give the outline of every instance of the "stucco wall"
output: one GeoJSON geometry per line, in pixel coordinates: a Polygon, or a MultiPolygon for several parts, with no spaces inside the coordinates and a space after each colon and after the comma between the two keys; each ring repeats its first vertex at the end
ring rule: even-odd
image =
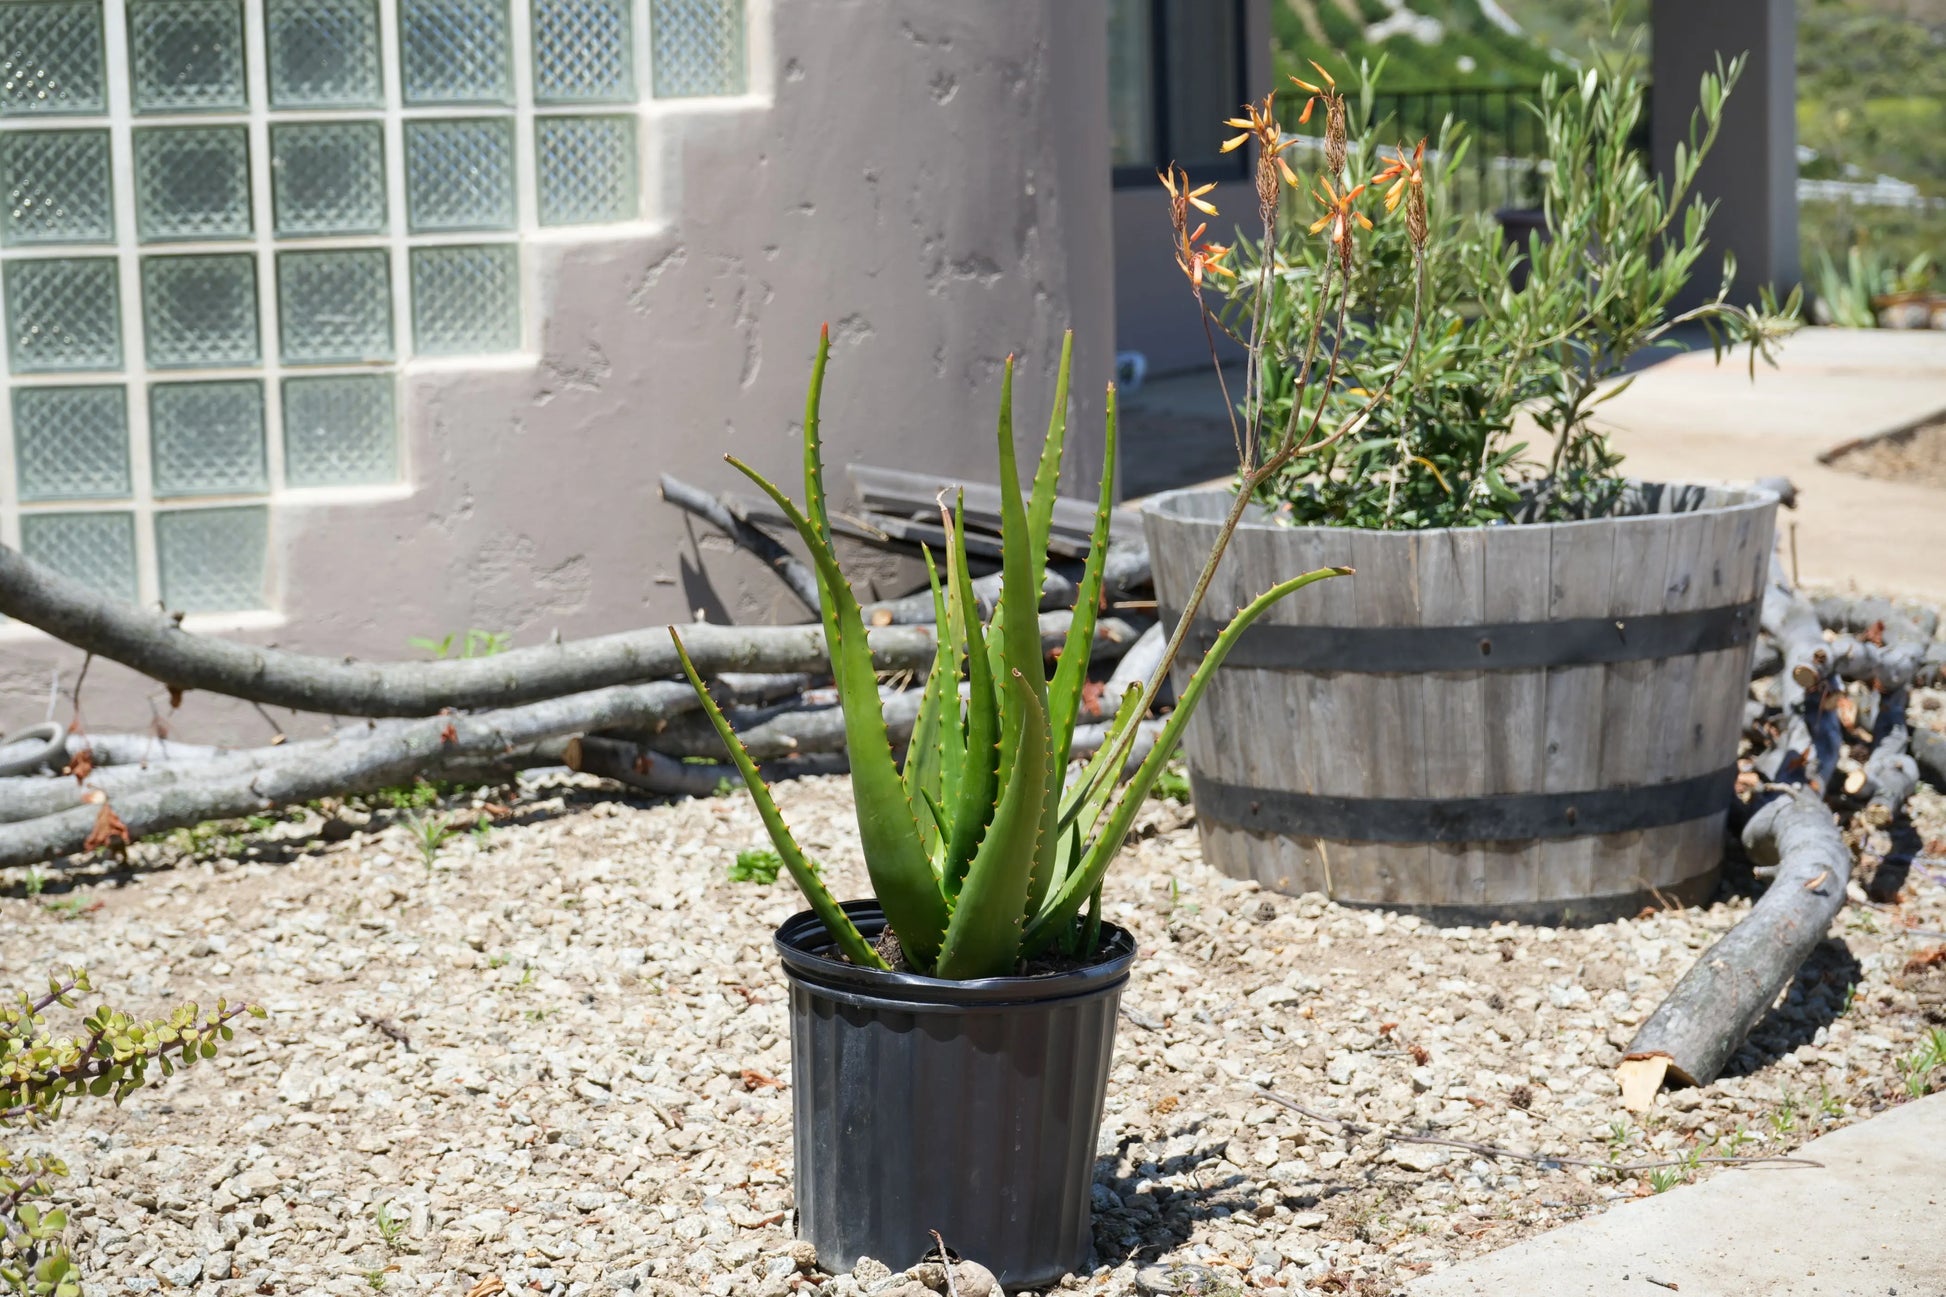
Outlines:
{"type": "MultiPolygon", "coordinates": [[[[820,321],[834,336],[823,423],[829,458],[992,476],[994,411],[1003,356],[1021,355],[1016,391],[1025,441],[1044,421],[1062,330],[1075,327],[1076,478],[1086,479],[1099,465],[1101,392],[1112,371],[1112,226],[1107,171],[1105,0],[775,0],[753,6],[753,89],[774,95],[774,107],[699,106],[660,136],[655,181],[666,223],[607,241],[529,245],[542,275],[540,357],[487,369],[421,368],[405,378],[407,485],[384,499],[281,505],[272,518],[277,617],[224,632],[300,650],[375,659],[408,656],[407,638],[475,627],[511,633],[517,645],[687,619],[798,619],[766,570],[711,543],[656,497],[657,474],[671,472],[713,489],[741,482],[719,457],[733,451],[797,490],[798,422],[820,321]]],[[[54,670],[72,682],[81,657],[29,630],[0,627],[0,727],[42,719],[54,670]]],[[[99,662],[86,680],[85,719],[97,729],[147,726],[159,688],[99,662]]],[[[169,724],[177,737],[261,741],[268,727],[251,709],[192,695],[169,724]]]]}

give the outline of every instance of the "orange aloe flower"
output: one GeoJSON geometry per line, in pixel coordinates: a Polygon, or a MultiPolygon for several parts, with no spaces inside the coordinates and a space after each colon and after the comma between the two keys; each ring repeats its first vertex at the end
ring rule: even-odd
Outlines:
{"type": "Polygon", "coordinates": [[[1402,145],[1395,146],[1397,156],[1388,162],[1383,170],[1370,181],[1373,186],[1391,183],[1385,194],[1385,208],[1388,213],[1396,210],[1408,187],[1422,187],[1424,182],[1423,168],[1426,141],[1422,138],[1409,160],[1402,145]]]}
{"type": "Polygon", "coordinates": [[[1208,215],[1218,215],[1217,208],[1203,197],[1217,187],[1214,181],[1192,189],[1186,172],[1172,164],[1169,170],[1156,172],[1167,193],[1173,210],[1179,208],[1183,211],[1180,224],[1186,226],[1187,208],[1191,206],[1208,215]]]}
{"type": "Polygon", "coordinates": [[[1367,230],[1372,229],[1372,221],[1353,207],[1354,202],[1367,186],[1363,184],[1350,188],[1343,195],[1337,194],[1328,176],[1322,180],[1323,193],[1313,190],[1313,197],[1326,209],[1324,214],[1308,228],[1310,233],[1316,234],[1330,227],[1329,241],[1347,252],[1353,223],[1367,230]]]}
{"type": "Polygon", "coordinates": [[[1286,182],[1294,188],[1301,184],[1282,154],[1298,142],[1296,137],[1285,139],[1274,113],[1274,91],[1265,96],[1260,105],[1247,103],[1242,106],[1244,116],[1225,119],[1224,125],[1237,129],[1240,133],[1224,141],[1220,151],[1224,153],[1232,152],[1254,138],[1260,150],[1260,168],[1267,168],[1274,164],[1286,182]]]}
{"type": "Polygon", "coordinates": [[[1202,237],[1208,227],[1205,222],[1186,235],[1178,250],[1178,264],[1195,289],[1200,290],[1205,276],[1211,274],[1234,280],[1236,275],[1224,262],[1233,250],[1230,246],[1203,242],[1202,237]]]}

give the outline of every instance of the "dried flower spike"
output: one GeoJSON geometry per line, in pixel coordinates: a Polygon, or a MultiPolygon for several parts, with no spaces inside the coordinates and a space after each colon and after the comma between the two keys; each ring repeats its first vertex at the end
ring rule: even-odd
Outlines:
{"type": "Polygon", "coordinates": [[[1374,185],[1391,184],[1385,193],[1385,206],[1388,213],[1394,211],[1404,201],[1408,234],[1415,250],[1423,251],[1430,232],[1424,181],[1424,158],[1426,142],[1423,138],[1409,159],[1402,144],[1396,147],[1397,156],[1370,182],[1374,185]]]}
{"type": "Polygon", "coordinates": [[[1311,83],[1295,76],[1289,78],[1310,96],[1299,119],[1300,123],[1308,122],[1314,108],[1321,100],[1326,110],[1325,148],[1328,173],[1335,178],[1341,175],[1348,155],[1348,129],[1346,101],[1331,74],[1314,60],[1307,60],[1320,76],[1323,85],[1311,83]]]}
{"type": "Polygon", "coordinates": [[[1221,152],[1229,153],[1254,139],[1259,150],[1255,179],[1261,219],[1267,230],[1274,230],[1280,194],[1279,176],[1293,188],[1299,187],[1300,181],[1282,154],[1297,143],[1297,137],[1285,138],[1275,117],[1273,92],[1266,95],[1261,104],[1244,104],[1242,117],[1226,119],[1225,124],[1242,132],[1222,142],[1221,152]]]}

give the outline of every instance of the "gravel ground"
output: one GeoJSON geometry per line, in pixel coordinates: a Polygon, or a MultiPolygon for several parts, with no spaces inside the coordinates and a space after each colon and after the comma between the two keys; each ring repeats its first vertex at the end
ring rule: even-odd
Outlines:
{"type": "MultiPolygon", "coordinates": [[[[404,818],[382,816],[335,843],[316,814],[235,840],[138,850],[135,872],[73,876],[0,898],[0,984],[32,984],[47,967],[82,962],[130,1008],[227,993],[268,1007],[223,1056],[115,1109],[76,1107],[50,1141],[74,1166],[75,1242],[84,1267],[109,1293],[496,1292],[670,1294],[859,1293],[859,1281],[818,1276],[792,1249],[786,997],[768,942],[773,925],[801,907],[791,886],[728,882],[729,859],[764,836],[743,796],[664,804],[618,801],[576,781],[530,787],[490,833],[455,835],[428,867],[404,818]]],[[[1727,888],[1711,906],[1576,930],[1518,926],[1448,929],[1235,884],[1203,865],[1187,809],[1157,802],[1110,881],[1107,911],[1141,938],[1107,1104],[1096,1198],[1099,1270],[1067,1285],[1090,1293],[1387,1291],[1415,1275],[1654,1190],[1648,1175],[1552,1170],[1445,1149],[1347,1137],[1269,1102],[1266,1087],[1318,1110],[1510,1148],[1633,1163],[1709,1148],[1775,1154],[1905,1097],[1899,1064],[1946,1011],[1946,967],[1907,972],[1908,959],[1946,929],[1946,877],[1922,857],[1895,905],[1871,906],[1859,888],[1823,947],[1720,1084],[1666,1096],[1644,1121],[1626,1119],[1612,1075],[1622,1043],[1705,946],[1748,910],[1749,892],[1727,888]]],[[[864,892],[845,778],[781,786],[780,801],[843,895],[864,892]]],[[[1913,812],[1934,858],[1946,849],[1946,798],[1922,790],[1913,812]]]]}

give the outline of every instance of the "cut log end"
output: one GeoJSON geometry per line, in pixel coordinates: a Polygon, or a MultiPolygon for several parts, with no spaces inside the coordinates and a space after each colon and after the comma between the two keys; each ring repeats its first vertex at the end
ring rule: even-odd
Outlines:
{"type": "Polygon", "coordinates": [[[1623,1105],[1628,1111],[1642,1113],[1650,1109],[1671,1068],[1672,1060],[1666,1053],[1629,1055],[1617,1067],[1617,1077],[1621,1088],[1623,1105]]]}

